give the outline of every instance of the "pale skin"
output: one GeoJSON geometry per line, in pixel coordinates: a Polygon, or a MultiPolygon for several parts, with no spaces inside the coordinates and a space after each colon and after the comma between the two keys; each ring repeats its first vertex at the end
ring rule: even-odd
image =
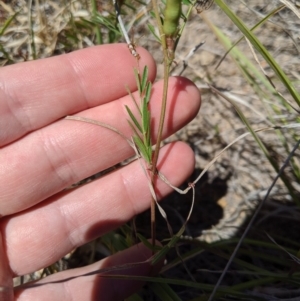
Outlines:
{"type": "MultiPolygon", "coordinates": [[[[87,185],[69,191],[61,191],[74,183],[109,167],[133,155],[133,150],[123,138],[108,129],[81,122],[62,119],[67,115],[77,115],[101,121],[118,129],[129,138],[131,133],[124,105],[132,106],[131,100],[126,91],[125,84],[134,92],[136,88],[132,68],[136,66],[136,60],[122,43],[91,48],[52,58],[8,66],[0,69],[0,215],[0,227],[2,238],[0,242],[0,301],[63,300],[122,300],[139,289],[144,283],[137,281],[109,279],[95,275],[33,287],[12,288],[12,277],[30,273],[50,265],[75,248],[123,224],[150,206],[151,196],[146,178],[140,164],[136,161],[87,185]]],[[[165,137],[179,129],[195,116],[200,106],[200,96],[198,90],[188,79],[173,77],[170,81],[168,108],[164,133],[165,137]]],[[[194,169],[194,154],[187,145],[179,142],[164,147],[161,151],[158,167],[173,185],[180,185],[194,169]]],[[[127,263],[142,262],[151,257],[151,251],[141,244],[87,267],[62,272],[43,279],[40,283],[57,281],[99,269],[127,263]]],[[[162,82],[156,82],[150,103],[153,122],[153,133],[157,130],[162,88],[162,82]]],[[[117,272],[121,274],[149,276],[158,272],[161,265],[151,267],[148,262],[117,272]]],[[[138,48],[140,56],[140,68],[148,64],[150,79],[154,82],[156,69],[153,59],[144,49],[138,48]]],[[[171,188],[158,179],[156,191],[159,199],[171,192],[171,188]]]]}

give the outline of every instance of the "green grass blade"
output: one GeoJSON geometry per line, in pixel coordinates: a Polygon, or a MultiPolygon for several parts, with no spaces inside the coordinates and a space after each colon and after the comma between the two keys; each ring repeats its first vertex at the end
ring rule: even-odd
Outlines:
{"type": "Polygon", "coordinates": [[[267,50],[253,33],[246,26],[229,8],[222,0],[214,0],[217,4],[227,15],[232,21],[240,30],[250,42],[254,47],[263,57],[268,63],[280,80],[282,82],[293,97],[295,101],[300,108],[300,94],[297,92],[292,83],[278,64],[273,58],[267,50]]]}
{"type": "Polygon", "coordinates": [[[104,30],[101,31],[103,43],[112,43],[116,42],[121,35],[121,33],[118,27],[115,23],[115,16],[111,14],[112,15],[106,16],[102,16],[100,13],[96,12],[98,13],[94,14],[89,22],[91,23],[93,31],[98,27],[102,28],[103,26],[104,30]],[[104,40],[104,32],[106,37],[104,40]]]}
{"type": "Polygon", "coordinates": [[[208,24],[223,45],[227,49],[231,49],[230,53],[232,58],[235,62],[237,66],[241,71],[246,79],[252,87],[254,87],[256,93],[260,94],[262,96],[266,97],[266,93],[262,93],[258,91],[261,90],[260,85],[257,83],[262,83],[264,87],[268,89],[272,95],[276,95],[276,91],[270,83],[262,73],[245,55],[241,50],[237,47],[232,48],[231,40],[217,27],[208,21],[210,23],[208,24]]]}
{"type": "Polygon", "coordinates": [[[19,10],[18,12],[17,12],[5,21],[3,26],[1,27],[0,32],[0,36],[2,36],[5,32],[7,28],[8,28],[11,23],[16,17],[20,12],[19,10]]]}
{"type": "MultiPolygon", "coordinates": [[[[276,14],[284,8],[287,7],[284,5],[282,5],[276,8],[268,14],[262,19],[254,26],[249,30],[253,31],[258,28],[262,25],[267,21],[268,21],[270,17],[276,14]]],[[[244,36],[243,36],[237,40],[226,52],[223,56],[220,61],[215,68],[217,69],[228,54],[232,49],[244,39],[244,36]]]]}

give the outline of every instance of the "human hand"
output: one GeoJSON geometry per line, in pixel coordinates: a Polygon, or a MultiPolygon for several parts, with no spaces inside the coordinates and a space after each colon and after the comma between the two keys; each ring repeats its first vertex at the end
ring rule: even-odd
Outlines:
{"type": "MultiPolygon", "coordinates": [[[[58,281],[95,270],[121,264],[145,261],[152,253],[144,246],[140,244],[87,267],[60,272],[38,281],[41,286],[12,288],[12,277],[27,274],[50,265],[75,248],[119,226],[150,206],[151,195],[143,171],[137,161],[86,185],[70,190],[63,191],[68,186],[109,167],[133,155],[133,151],[124,139],[108,129],[85,123],[62,119],[67,115],[73,114],[94,119],[115,127],[130,138],[131,133],[124,105],[133,106],[125,88],[127,84],[132,92],[136,90],[133,72],[136,62],[124,44],[117,44],[95,47],[52,58],[0,68],[0,216],[0,228],[2,236],[0,240],[0,300],[10,301],[15,300],[99,300],[121,300],[141,287],[143,282],[103,278],[98,276],[79,277],[69,281],[58,281]]],[[[168,107],[165,125],[164,138],[177,130],[196,116],[200,103],[199,92],[191,82],[183,78],[171,78],[169,88],[168,107]]],[[[185,144],[178,142],[166,146],[161,150],[158,168],[174,185],[178,185],[192,172],[194,165],[193,153],[185,144]]],[[[162,89],[162,81],[154,85],[150,103],[153,122],[153,133],[157,131],[162,89]]],[[[122,274],[146,276],[159,270],[159,266],[152,268],[148,262],[123,270],[122,274]]],[[[140,66],[148,65],[150,80],[155,79],[155,62],[144,49],[138,49],[141,56],[140,66]]],[[[172,191],[170,187],[158,180],[157,193],[160,199],[172,191]]]]}

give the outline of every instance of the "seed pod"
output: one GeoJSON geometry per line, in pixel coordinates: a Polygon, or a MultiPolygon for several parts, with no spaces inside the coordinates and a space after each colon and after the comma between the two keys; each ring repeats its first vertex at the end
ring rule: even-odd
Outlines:
{"type": "Polygon", "coordinates": [[[164,19],[163,30],[166,36],[169,37],[173,37],[176,35],[179,23],[179,21],[181,13],[181,0],[167,0],[166,3],[164,14],[164,19]]]}

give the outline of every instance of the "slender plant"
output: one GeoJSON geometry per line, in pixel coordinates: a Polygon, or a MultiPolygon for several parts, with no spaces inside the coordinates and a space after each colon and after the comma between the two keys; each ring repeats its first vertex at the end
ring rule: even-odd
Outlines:
{"type": "MultiPolygon", "coordinates": [[[[170,68],[174,60],[176,46],[192,8],[196,6],[198,14],[212,5],[213,1],[193,1],[189,2],[189,8],[185,17],[182,13],[182,6],[183,4],[181,0],[167,0],[162,16],[158,6],[157,0],[152,0],[152,4],[159,32],[159,40],[162,46],[164,69],[164,81],[160,113],[159,124],[155,149],[152,151],[151,132],[151,121],[149,107],[152,86],[148,79],[148,69],[145,67],[141,76],[137,69],[134,70],[140,101],[137,101],[129,90],[128,91],[138,112],[138,116],[135,116],[130,108],[126,106],[129,117],[129,124],[133,131],[133,135],[131,139],[126,138],[128,142],[134,149],[137,155],[145,160],[148,169],[150,169],[149,182],[149,187],[152,196],[151,207],[151,225],[152,247],[154,251],[156,235],[155,224],[156,224],[155,209],[157,205],[160,212],[167,222],[167,215],[159,205],[155,193],[155,185],[156,177],[158,176],[178,192],[182,194],[187,193],[190,189],[194,190],[194,186],[200,178],[202,174],[190,185],[185,190],[181,190],[171,185],[168,181],[157,169],[157,164],[163,132],[167,101],[167,95],[170,72],[170,68]],[[181,18],[183,22],[180,24],[181,18]]],[[[123,22],[120,11],[120,2],[113,0],[113,4],[115,8],[119,26],[131,53],[137,60],[137,66],[140,57],[129,37],[123,22]]],[[[186,223],[183,226],[166,247],[154,260],[154,262],[158,261],[178,240],[184,232],[186,223]]],[[[96,124],[103,126],[121,134],[118,130],[104,124],[79,117],[68,116],[67,119],[79,120],[96,124]]],[[[173,231],[168,223],[169,232],[173,237],[173,231]]],[[[186,221],[187,222],[191,214],[191,210],[186,221]]]]}

